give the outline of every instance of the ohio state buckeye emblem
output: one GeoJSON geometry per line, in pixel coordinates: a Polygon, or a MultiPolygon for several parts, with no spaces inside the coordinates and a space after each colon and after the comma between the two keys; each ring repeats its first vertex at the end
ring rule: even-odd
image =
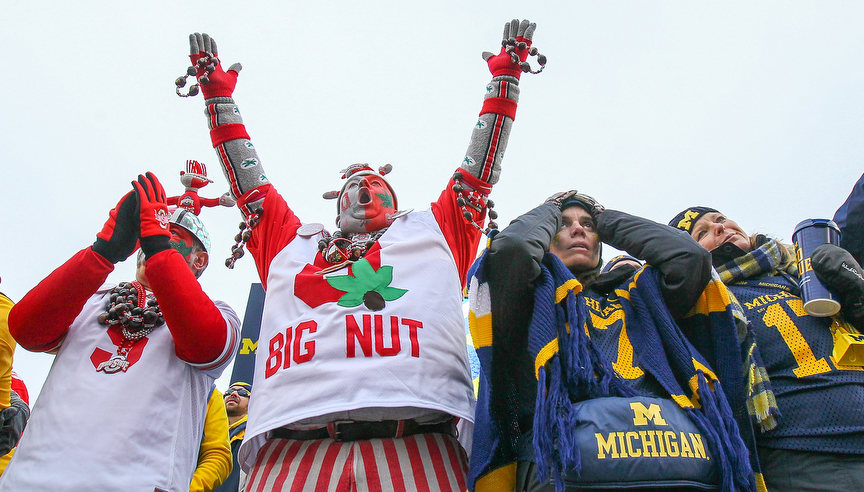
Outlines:
{"type": "Polygon", "coordinates": [[[115,373],[121,371],[121,370],[125,372],[129,365],[129,363],[125,355],[115,354],[107,361],[101,362],[96,369],[97,371],[103,371],[107,374],[115,373]]]}
{"type": "Polygon", "coordinates": [[[147,337],[132,341],[125,339],[122,333],[122,329],[117,326],[112,326],[107,329],[107,334],[112,344],[116,347],[116,351],[109,351],[96,347],[90,356],[90,360],[97,372],[102,372],[106,374],[111,374],[124,373],[140,359],[149,340],[147,337]]]}
{"type": "Polygon", "coordinates": [[[159,223],[161,228],[167,229],[170,221],[170,214],[168,214],[166,210],[160,209],[155,211],[155,218],[159,223]]]}

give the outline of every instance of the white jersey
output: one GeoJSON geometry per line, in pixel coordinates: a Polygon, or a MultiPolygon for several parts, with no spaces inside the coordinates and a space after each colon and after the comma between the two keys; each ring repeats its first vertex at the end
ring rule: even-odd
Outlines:
{"type": "Polygon", "coordinates": [[[225,303],[214,301],[226,321],[227,338],[223,352],[214,363],[197,365],[186,363],[177,357],[173,340],[166,324],[158,327],[129,351],[127,367],[113,372],[106,363],[118,350],[118,335],[97,322],[97,315],[105,309],[107,291],[101,290],[89,299],[67,333],[32,411],[31,418],[9,466],[0,478],[0,491],[98,490],[103,491],[187,491],[197,462],[207,402],[214,381],[231,361],[239,343],[240,322],[235,312],[225,303]]]}
{"type": "Polygon", "coordinates": [[[310,237],[297,236],[274,257],[270,265],[254,375],[254,395],[250,403],[246,436],[239,455],[243,468],[250,468],[269,430],[314,417],[354,409],[377,408],[414,408],[440,412],[473,421],[473,395],[465,338],[461,283],[453,255],[432,211],[411,213],[395,221],[369,252],[349,269],[345,268],[322,275],[315,273],[321,270],[307,263],[314,260],[320,234],[310,237]]]}

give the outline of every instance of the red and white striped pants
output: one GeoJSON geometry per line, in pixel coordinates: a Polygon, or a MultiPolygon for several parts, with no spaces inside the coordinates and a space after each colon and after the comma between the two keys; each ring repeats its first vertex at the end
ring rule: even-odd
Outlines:
{"type": "Polygon", "coordinates": [[[343,492],[416,491],[420,492],[453,491],[465,492],[466,485],[467,458],[456,438],[442,434],[420,434],[401,438],[377,439],[349,442],[336,442],[331,439],[305,440],[270,439],[261,448],[250,472],[246,492],[282,491],[301,492],[343,492]]]}

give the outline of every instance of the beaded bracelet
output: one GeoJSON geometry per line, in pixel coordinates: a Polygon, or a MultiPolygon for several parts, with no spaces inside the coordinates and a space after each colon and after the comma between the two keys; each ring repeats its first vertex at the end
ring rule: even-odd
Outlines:
{"type": "Polygon", "coordinates": [[[457,194],[456,203],[462,211],[462,214],[466,221],[482,232],[487,233],[492,229],[497,229],[498,225],[494,221],[498,216],[497,212],[493,210],[494,202],[486,196],[472,189],[467,189],[463,184],[463,173],[456,171],[453,176],[454,184],[451,189],[457,194]],[[481,213],[484,208],[488,209],[488,214],[490,221],[485,229],[480,226],[474,219],[474,213],[469,208],[481,213]]]}
{"type": "Polygon", "coordinates": [[[516,49],[523,50],[528,49],[528,44],[523,41],[517,42],[512,39],[506,39],[501,41],[506,53],[510,54],[513,63],[519,65],[520,69],[524,72],[533,74],[537,74],[543,71],[547,62],[547,57],[539,52],[539,51],[536,47],[532,46],[528,51],[529,56],[536,56],[540,68],[536,70],[531,69],[530,64],[526,61],[520,61],[518,54],[516,53],[516,49]]]}

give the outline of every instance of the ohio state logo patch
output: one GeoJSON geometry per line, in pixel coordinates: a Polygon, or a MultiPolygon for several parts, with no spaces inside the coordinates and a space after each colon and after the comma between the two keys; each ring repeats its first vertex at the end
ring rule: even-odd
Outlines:
{"type": "Polygon", "coordinates": [[[148,340],[147,336],[133,342],[128,348],[123,347],[124,341],[128,343],[122,333],[122,329],[116,326],[108,327],[107,333],[111,341],[117,348],[115,352],[110,352],[97,347],[90,356],[91,363],[95,366],[97,372],[103,372],[107,374],[111,374],[119,372],[125,372],[140,359],[148,340]]]}

